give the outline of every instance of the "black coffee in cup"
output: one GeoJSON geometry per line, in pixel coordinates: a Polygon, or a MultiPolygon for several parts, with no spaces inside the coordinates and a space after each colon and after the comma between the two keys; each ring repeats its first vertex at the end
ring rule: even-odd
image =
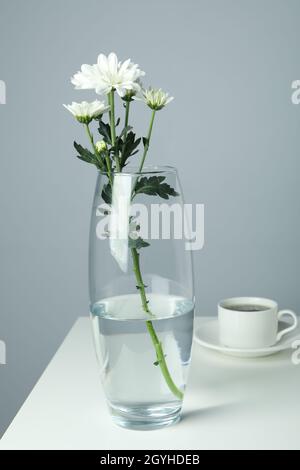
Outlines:
{"type": "Polygon", "coordinates": [[[254,304],[234,304],[232,305],[227,305],[225,308],[229,310],[233,310],[243,312],[252,312],[265,311],[269,309],[270,308],[264,305],[254,304]]]}

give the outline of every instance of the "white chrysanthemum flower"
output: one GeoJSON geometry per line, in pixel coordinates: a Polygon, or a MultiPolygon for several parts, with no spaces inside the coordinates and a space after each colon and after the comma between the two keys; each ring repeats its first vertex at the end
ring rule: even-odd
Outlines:
{"type": "Polygon", "coordinates": [[[148,107],[155,111],[160,110],[168,104],[174,99],[173,97],[169,96],[169,94],[165,92],[161,89],[157,89],[149,88],[150,89],[142,90],[142,100],[146,103],[148,107]]]}
{"type": "Polygon", "coordinates": [[[108,57],[102,54],[98,56],[97,64],[91,65],[83,64],[81,70],[72,77],[71,81],[75,86],[76,89],[95,89],[96,93],[101,94],[107,94],[114,89],[122,97],[124,97],[127,91],[131,90],[135,93],[139,92],[141,88],[139,79],[146,74],[139,69],[138,65],[133,63],[128,59],[122,63],[118,61],[118,59],[115,53],[110,53],[108,57]]]}
{"type": "Polygon", "coordinates": [[[97,80],[99,75],[98,67],[97,64],[92,65],[84,64],[81,67],[81,71],[77,72],[71,79],[71,83],[75,86],[75,89],[92,89],[96,87],[97,80]]]}
{"type": "Polygon", "coordinates": [[[88,102],[84,101],[80,103],[72,102],[72,105],[62,105],[71,112],[72,115],[76,117],[79,122],[88,124],[93,119],[99,116],[105,112],[109,110],[110,107],[103,102],[98,100],[92,102],[88,102]]]}

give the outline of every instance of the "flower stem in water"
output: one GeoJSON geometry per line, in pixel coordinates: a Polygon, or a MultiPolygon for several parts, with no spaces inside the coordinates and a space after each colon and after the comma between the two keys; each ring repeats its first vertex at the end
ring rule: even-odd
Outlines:
{"type": "MultiPolygon", "coordinates": [[[[174,395],[181,400],[183,399],[183,393],[176,385],[173,380],[171,376],[165,359],[165,355],[163,349],[162,344],[159,340],[152,322],[151,320],[147,320],[146,325],[156,352],[157,363],[159,366],[166,382],[169,388],[174,395]]],[[[136,248],[132,248],[131,250],[133,261],[133,266],[134,272],[136,277],[137,285],[140,295],[142,303],[143,309],[146,313],[152,316],[153,315],[149,308],[144,285],[140,269],[139,256],[140,256],[136,248]]]]}

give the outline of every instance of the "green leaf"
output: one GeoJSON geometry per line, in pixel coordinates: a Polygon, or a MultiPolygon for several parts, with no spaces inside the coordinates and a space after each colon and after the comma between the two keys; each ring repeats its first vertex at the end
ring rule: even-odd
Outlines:
{"type": "Polygon", "coordinates": [[[74,141],[74,146],[78,153],[77,158],[85,162],[96,165],[97,168],[100,169],[102,168],[103,162],[98,160],[96,156],[91,152],[87,149],[83,147],[79,144],[74,141]]]}
{"type": "Polygon", "coordinates": [[[169,199],[170,195],[174,197],[179,195],[168,183],[162,182],[166,179],[164,176],[153,176],[149,177],[141,177],[137,182],[135,188],[135,194],[139,194],[141,193],[154,196],[159,196],[164,199],[169,199]]]}
{"type": "Polygon", "coordinates": [[[133,126],[127,125],[129,126],[125,126],[119,136],[119,140],[121,138],[127,133],[134,128],[131,127],[133,126]]]}
{"type": "Polygon", "coordinates": [[[79,144],[75,142],[74,141],[74,146],[78,153],[77,158],[78,158],[83,161],[88,163],[93,164],[100,170],[104,168],[104,162],[101,156],[95,154],[91,152],[87,149],[83,147],[79,144]]]}
{"type": "Polygon", "coordinates": [[[140,250],[138,249],[144,248],[150,246],[150,244],[142,239],[143,238],[139,237],[136,239],[132,239],[130,236],[128,239],[128,247],[131,249],[136,248],[134,249],[140,250]]]}
{"type": "Polygon", "coordinates": [[[121,148],[122,152],[121,159],[120,163],[122,168],[127,164],[127,160],[132,156],[138,152],[138,150],[136,150],[139,145],[141,140],[140,138],[136,139],[135,140],[135,135],[136,134],[131,131],[126,135],[126,137],[125,141],[121,144],[119,148],[121,148]]]}
{"type": "Polygon", "coordinates": [[[103,140],[111,145],[111,135],[110,126],[108,123],[104,123],[101,119],[99,122],[99,126],[98,130],[100,134],[101,135],[103,136],[103,140]]]}
{"type": "Polygon", "coordinates": [[[110,183],[108,183],[103,186],[103,187],[101,195],[102,198],[106,204],[111,205],[112,199],[112,191],[110,183]]]}

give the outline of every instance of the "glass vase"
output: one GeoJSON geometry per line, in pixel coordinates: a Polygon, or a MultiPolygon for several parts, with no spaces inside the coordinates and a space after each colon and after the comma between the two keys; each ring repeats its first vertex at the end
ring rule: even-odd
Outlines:
{"type": "Polygon", "coordinates": [[[115,422],[122,427],[140,429],[152,429],[172,424],[179,420],[191,356],[193,333],[194,311],[193,276],[191,252],[186,250],[185,235],[185,216],[182,192],[176,169],[171,167],[147,167],[141,173],[130,167],[108,179],[108,175],[99,171],[91,215],[89,262],[90,312],[94,340],[101,378],[110,411],[115,422]]]}

